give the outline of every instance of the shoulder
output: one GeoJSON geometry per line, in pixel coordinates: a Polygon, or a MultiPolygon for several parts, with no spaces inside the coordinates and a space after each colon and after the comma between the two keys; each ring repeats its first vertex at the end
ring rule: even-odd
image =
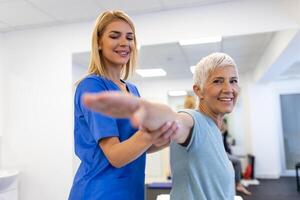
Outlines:
{"type": "Polygon", "coordinates": [[[199,122],[203,122],[203,120],[206,120],[206,116],[197,110],[191,109],[182,109],[177,112],[179,113],[184,113],[191,116],[194,120],[195,121],[199,122]]]}
{"type": "Polygon", "coordinates": [[[94,75],[90,75],[88,76],[87,76],[80,81],[76,87],[75,94],[75,101],[80,101],[81,97],[84,93],[96,93],[108,90],[106,80],[103,78],[99,76],[94,75]]]}
{"type": "Polygon", "coordinates": [[[198,141],[198,140],[202,141],[204,139],[205,135],[204,131],[208,128],[206,124],[206,119],[204,115],[200,112],[196,110],[188,109],[184,109],[179,111],[179,115],[185,118],[184,123],[185,124],[188,131],[188,136],[184,141],[184,146],[188,147],[187,148],[189,150],[194,142],[192,141],[198,141]]]}
{"type": "Polygon", "coordinates": [[[95,75],[89,75],[87,76],[81,80],[77,86],[76,91],[78,92],[82,91],[87,92],[98,92],[104,90],[106,88],[105,85],[108,81],[108,80],[103,77],[95,75]]]}
{"type": "Polygon", "coordinates": [[[196,120],[195,119],[196,111],[189,109],[182,109],[178,111],[178,115],[181,120],[188,126],[186,127],[192,128],[196,120]]]}
{"type": "Polygon", "coordinates": [[[100,76],[94,75],[89,75],[85,77],[79,82],[78,87],[80,87],[81,85],[81,87],[86,85],[98,83],[96,84],[105,84],[103,83],[108,82],[108,79],[105,78],[100,76]]]}
{"type": "Polygon", "coordinates": [[[198,118],[203,118],[203,113],[202,115],[199,111],[192,109],[182,109],[178,111],[179,114],[183,114],[187,116],[190,116],[194,121],[198,121],[200,119],[198,118]]]}

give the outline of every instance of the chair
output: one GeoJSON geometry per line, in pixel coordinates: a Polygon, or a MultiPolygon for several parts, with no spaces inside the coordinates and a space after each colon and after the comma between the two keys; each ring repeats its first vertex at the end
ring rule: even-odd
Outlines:
{"type": "Polygon", "coordinates": [[[300,192],[300,185],[299,180],[300,182],[299,177],[298,171],[300,168],[300,163],[298,163],[295,165],[296,175],[297,187],[297,191],[300,192]]]}

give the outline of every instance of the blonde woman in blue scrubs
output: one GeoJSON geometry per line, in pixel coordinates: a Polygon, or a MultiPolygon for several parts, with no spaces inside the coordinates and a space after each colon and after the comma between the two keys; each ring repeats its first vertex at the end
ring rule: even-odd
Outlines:
{"type": "Polygon", "coordinates": [[[75,127],[74,132],[75,148],[75,152],[81,161],[79,168],[75,176],[72,188],[68,200],[144,200],[145,158],[146,152],[153,152],[168,146],[170,141],[170,137],[178,127],[175,122],[166,122],[159,128],[153,131],[139,130],[133,127],[128,119],[120,118],[114,118],[91,111],[84,106],[82,100],[82,94],[87,92],[91,93],[107,91],[117,91],[139,97],[139,93],[135,85],[125,81],[135,69],[135,63],[137,55],[137,46],[134,26],[130,18],[122,11],[106,11],[97,18],[92,37],[92,46],[90,62],[87,76],[82,79],[77,86],[75,94],[74,104],[75,108],[75,127]]]}

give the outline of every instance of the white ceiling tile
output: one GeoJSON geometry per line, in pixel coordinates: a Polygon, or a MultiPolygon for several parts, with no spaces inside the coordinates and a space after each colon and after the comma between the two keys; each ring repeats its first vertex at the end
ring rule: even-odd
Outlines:
{"type": "Polygon", "coordinates": [[[42,12],[32,6],[31,4],[24,1],[8,1],[10,2],[5,2],[1,3],[0,10],[0,20],[7,24],[14,27],[19,26],[31,25],[44,23],[48,23],[54,21],[54,20],[42,12]]]}
{"type": "Polygon", "coordinates": [[[189,65],[196,65],[200,60],[202,58],[214,52],[219,52],[221,49],[220,43],[219,42],[217,43],[199,44],[193,45],[182,46],[183,51],[187,58],[189,65]]]}
{"type": "Polygon", "coordinates": [[[245,73],[253,70],[256,66],[264,50],[268,44],[273,35],[272,31],[269,33],[254,34],[248,35],[243,35],[228,37],[223,38],[222,45],[222,51],[227,53],[235,60],[240,72],[241,73],[245,73]]]}
{"type": "Polygon", "coordinates": [[[6,2],[19,1],[25,1],[23,0],[0,0],[0,3],[6,2]]]}
{"type": "Polygon", "coordinates": [[[123,10],[132,14],[132,13],[136,14],[139,13],[143,13],[148,11],[161,10],[163,9],[162,5],[159,0],[149,0],[145,1],[139,0],[121,0],[123,1],[117,0],[108,0],[110,1],[97,0],[101,6],[102,7],[106,9],[119,9],[123,10]]]}
{"type": "Polygon", "coordinates": [[[91,0],[62,0],[27,0],[30,2],[34,5],[55,18],[56,19],[63,22],[71,22],[80,20],[84,20],[95,19],[97,15],[98,15],[104,10],[100,8],[100,7],[95,1],[91,0]]]}
{"type": "Polygon", "coordinates": [[[139,63],[140,67],[145,68],[157,66],[160,66],[164,64],[169,62],[173,62],[175,60],[179,61],[179,59],[182,59],[180,46],[176,43],[167,43],[169,44],[164,44],[152,45],[142,46],[139,53],[139,63]]]}
{"type": "Polygon", "coordinates": [[[261,33],[259,34],[244,35],[240,36],[225,37],[223,41],[223,48],[226,49],[232,49],[247,48],[255,46],[255,47],[264,45],[269,41],[272,36],[272,33],[261,33]]]}
{"type": "Polygon", "coordinates": [[[300,76],[300,62],[296,62],[283,72],[279,75],[284,76],[293,76],[295,75],[300,76]]]}
{"type": "MultiPolygon", "coordinates": [[[[189,67],[189,65],[183,51],[178,43],[166,43],[168,44],[149,45],[141,47],[139,55],[139,68],[163,68],[167,73],[167,78],[172,79],[186,77],[191,77],[191,73],[189,67]]],[[[138,77],[134,78],[138,80],[138,77]]]]}
{"type": "Polygon", "coordinates": [[[8,26],[7,24],[0,22],[0,29],[5,28],[9,27],[8,26]]]}
{"type": "Polygon", "coordinates": [[[172,8],[187,7],[198,6],[210,4],[216,3],[220,3],[225,2],[232,1],[234,0],[162,0],[162,2],[166,8],[172,8]]]}
{"type": "Polygon", "coordinates": [[[6,24],[1,22],[0,23],[0,32],[4,32],[12,30],[13,29],[6,24]]]}

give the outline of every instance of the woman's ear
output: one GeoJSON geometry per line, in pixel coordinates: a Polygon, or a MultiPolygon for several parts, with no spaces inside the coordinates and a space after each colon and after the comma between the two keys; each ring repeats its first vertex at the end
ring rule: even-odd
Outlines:
{"type": "Polygon", "coordinates": [[[194,93],[198,96],[200,100],[204,98],[202,93],[203,93],[201,89],[198,85],[193,85],[193,89],[194,93]]]}
{"type": "Polygon", "coordinates": [[[99,38],[98,43],[98,50],[102,50],[102,42],[101,38],[99,38]]]}

